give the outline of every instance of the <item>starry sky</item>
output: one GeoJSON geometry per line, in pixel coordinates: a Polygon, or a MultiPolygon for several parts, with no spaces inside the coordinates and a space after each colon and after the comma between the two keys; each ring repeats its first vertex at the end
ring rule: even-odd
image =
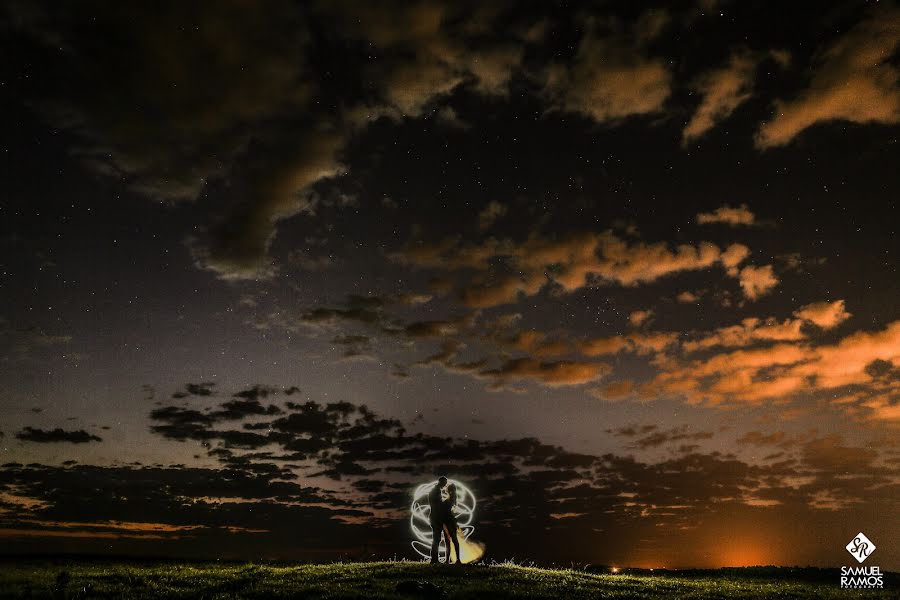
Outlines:
{"type": "Polygon", "coordinates": [[[874,542],[881,567],[900,569],[900,285],[897,237],[900,9],[895,2],[772,3],[701,0],[669,2],[248,2],[4,2],[0,8],[3,131],[0,216],[0,528],[2,552],[323,560],[392,556],[413,558],[407,515],[415,486],[444,474],[466,483],[479,499],[475,534],[491,557],[652,567],[849,564],[844,546],[861,530],[874,542]]]}

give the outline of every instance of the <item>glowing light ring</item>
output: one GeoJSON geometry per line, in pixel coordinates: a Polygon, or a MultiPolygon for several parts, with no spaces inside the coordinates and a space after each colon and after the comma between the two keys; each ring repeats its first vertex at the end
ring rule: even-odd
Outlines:
{"type": "MultiPolygon", "coordinates": [[[[432,539],[432,533],[430,521],[430,507],[428,501],[428,494],[438,482],[436,480],[416,487],[411,508],[410,524],[413,535],[416,539],[411,543],[413,548],[423,559],[430,559],[432,539]]],[[[457,491],[457,502],[454,512],[457,522],[465,539],[469,538],[474,531],[473,521],[476,502],[474,494],[463,483],[449,478],[448,484],[455,484],[457,491]]],[[[439,547],[439,560],[446,562],[448,550],[443,535],[439,547]]]]}

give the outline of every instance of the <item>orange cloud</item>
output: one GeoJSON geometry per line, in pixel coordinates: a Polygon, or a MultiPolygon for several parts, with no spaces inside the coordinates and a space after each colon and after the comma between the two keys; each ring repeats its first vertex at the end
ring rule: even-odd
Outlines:
{"type": "Polygon", "coordinates": [[[732,54],[727,66],[707,73],[699,78],[694,84],[694,88],[702,97],[701,103],[683,131],[683,140],[685,144],[701,136],[732,114],[735,109],[751,97],[751,90],[758,59],[748,52],[732,54]]]}
{"type": "Polygon", "coordinates": [[[869,16],[840,38],[823,53],[807,87],[795,99],[776,101],[774,117],[761,126],[756,137],[756,145],[763,149],[785,145],[806,129],[818,123],[840,120],[863,124],[869,123],[894,124],[900,122],[900,69],[890,61],[900,44],[900,9],[887,3],[870,12],[869,16]]]}
{"type": "Polygon", "coordinates": [[[670,94],[671,76],[667,63],[663,58],[651,58],[646,51],[646,45],[655,38],[667,24],[668,16],[664,11],[650,10],[644,13],[628,31],[617,24],[612,24],[620,31],[597,33],[610,24],[591,19],[587,24],[587,30],[580,43],[574,62],[570,68],[557,64],[545,70],[545,91],[560,109],[579,112],[601,123],[631,116],[660,112],[670,94]]]}
{"type": "Polygon", "coordinates": [[[636,326],[640,326],[645,323],[654,316],[654,310],[637,310],[630,313],[628,318],[631,325],[636,326]]]}
{"type": "Polygon", "coordinates": [[[676,300],[681,303],[696,303],[700,299],[701,293],[688,291],[683,291],[676,296],[676,300]]]}
{"type": "Polygon", "coordinates": [[[846,337],[836,344],[816,347],[813,361],[796,369],[797,373],[813,378],[817,387],[824,388],[832,388],[854,384],[864,384],[870,381],[871,377],[866,371],[867,366],[878,360],[887,362],[896,367],[900,366],[900,321],[895,321],[881,332],[858,332],[846,337]]]}
{"type": "Polygon", "coordinates": [[[750,299],[754,300],[766,294],[780,282],[775,275],[771,265],[759,266],[748,265],[742,268],[739,273],[739,282],[745,296],[750,299]]]}
{"type": "Polygon", "coordinates": [[[586,339],[578,343],[578,349],[584,356],[594,356],[611,355],[623,351],[629,351],[637,354],[644,355],[662,352],[667,347],[677,342],[677,334],[669,332],[658,332],[642,333],[634,332],[627,335],[586,339]]]}
{"type": "MultiPolygon", "coordinates": [[[[757,402],[784,399],[801,392],[809,394],[842,388],[855,389],[855,393],[837,396],[833,402],[845,407],[850,412],[858,412],[861,406],[868,418],[893,419],[897,412],[896,405],[898,398],[892,392],[890,374],[879,379],[879,374],[900,368],[900,321],[895,321],[880,331],[854,333],[833,344],[811,346],[805,341],[787,341],[764,347],[722,352],[701,360],[683,361],[667,356],[664,370],[638,390],[643,398],[652,398],[667,394],[681,395],[691,402],[707,402],[713,404],[733,402],[757,402]]],[[[746,335],[753,336],[752,327],[734,335],[739,340],[746,335]]],[[[732,335],[720,331],[704,339],[732,335]]],[[[689,351],[697,348],[689,343],[684,346],[689,351]]]]}
{"type": "Polygon", "coordinates": [[[385,58],[369,67],[367,77],[380,90],[383,103],[357,110],[360,123],[384,115],[392,117],[419,116],[439,97],[449,94],[460,85],[471,84],[473,89],[483,94],[503,95],[515,69],[520,65],[528,30],[515,28],[506,31],[505,39],[473,49],[465,38],[476,33],[486,40],[485,31],[497,32],[491,26],[498,13],[487,6],[471,10],[444,3],[425,1],[399,4],[387,11],[378,6],[335,1],[322,7],[340,22],[341,30],[355,37],[361,38],[383,50],[385,58]]]}
{"type": "Polygon", "coordinates": [[[738,265],[746,259],[750,252],[749,248],[741,244],[731,244],[721,255],[720,260],[728,272],[732,276],[737,277],[738,273],[737,269],[738,265]]]}
{"type": "Polygon", "coordinates": [[[587,391],[592,396],[601,400],[614,401],[626,398],[632,394],[634,389],[634,381],[625,379],[613,382],[601,387],[592,388],[587,391]]]}
{"type": "Polygon", "coordinates": [[[724,250],[709,242],[671,246],[665,243],[628,242],[608,231],[601,233],[581,233],[557,240],[533,235],[521,243],[491,238],[480,244],[461,245],[457,239],[446,239],[435,242],[420,242],[390,256],[393,260],[407,265],[447,270],[473,270],[477,273],[461,293],[462,303],[473,308],[487,308],[517,301],[521,295],[534,296],[547,284],[556,284],[568,293],[592,284],[609,282],[630,286],[651,282],[673,273],[700,270],[721,264],[729,275],[738,278],[748,297],[757,298],[778,283],[771,266],[738,268],[749,254],[749,248],[740,244],[732,244],[724,250]],[[497,260],[505,261],[516,274],[496,274],[490,265],[497,260]]]}
{"type": "Polygon", "coordinates": [[[889,394],[880,394],[870,398],[860,405],[868,411],[866,418],[876,421],[882,421],[900,423],[900,394],[894,393],[893,395],[889,394]]]}
{"type": "Polygon", "coordinates": [[[722,223],[730,225],[752,225],[756,222],[754,213],[750,211],[746,204],[742,204],[736,208],[728,205],[722,206],[711,212],[705,213],[700,213],[696,215],[696,220],[698,224],[705,224],[722,223]]]}
{"type": "Polygon", "coordinates": [[[561,340],[548,340],[545,333],[534,330],[527,330],[519,333],[508,342],[511,346],[535,356],[542,358],[567,354],[571,350],[570,345],[567,341],[561,340]]]}
{"type": "Polygon", "coordinates": [[[684,342],[682,346],[685,351],[690,352],[718,346],[732,347],[745,346],[757,341],[795,341],[805,339],[805,335],[800,331],[804,321],[797,319],[789,319],[779,323],[774,317],[763,320],[758,318],[748,318],[741,321],[740,325],[731,326],[718,329],[711,334],[696,340],[684,342]]]}
{"type": "Polygon", "coordinates": [[[808,338],[803,331],[804,324],[813,324],[822,329],[830,329],[850,317],[843,300],[839,300],[832,302],[824,301],[805,305],[792,314],[798,318],[779,321],[773,317],[762,319],[753,317],[744,319],[737,325],[720,328],[709,334],[694,340],[683,342],[682,347],[687,353],[718,346],[733,347],[747,346],[755,342],[774,341],[799,341],[808,338]]]}
{"type": "Polygon", "coordinates": [[[491,201],[479,214],[478,221],[479,229],[486,230],[492,226],[496,220],[505,215],[508,209],[506,205],[496,201],[491,201]]]}
{"type": "Polygon", "coordinates": [[[806,305],[794,312],[794,315],[801,319],[810,322],[823,329],[830,329],[838,325],[848,319],[852,315],[845,308],[845,304],[844,300],[837,300],[833,302],[822,301],[806,305]]]}

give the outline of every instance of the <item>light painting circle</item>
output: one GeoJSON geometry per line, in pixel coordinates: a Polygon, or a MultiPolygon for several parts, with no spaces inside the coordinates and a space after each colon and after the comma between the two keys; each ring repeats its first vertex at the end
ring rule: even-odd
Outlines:
{"type": "MultiPolygon", "coordinates": [[[[411,508],[410,524],[413,535],[412,548],[424,559],[430,559],[430,555],[432,540],[432,533],[430,521],[430,507],[428,501],[428,494],[439,482],[437,480],[418,486],[415,491],[411,508]]],[[[463,484],[456,480],[448,479],[448,484],[455,484],[457,491],[457,504],[454,512],[459,527],[465,539],[469,538],[474,531],[473,521],[476,502],[474,494],[463,484]]],[[[439,558],[446,563],[447,551],[445,541],[442,536],[439,548],[439,558]]]]}

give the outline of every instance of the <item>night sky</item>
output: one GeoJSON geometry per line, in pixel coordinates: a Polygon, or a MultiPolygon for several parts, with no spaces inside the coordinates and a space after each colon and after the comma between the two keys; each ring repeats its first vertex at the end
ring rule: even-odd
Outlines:
{"type": "Polygon", "coordinates": [[[656,567],[850,564],[844,546],[861,530],[875,543],[881,568],[900,569],[900,291],[897,199],[900,195],[900,6],[891,2],[770,3],[705,0],[689,2],[324,2],[3,2],[0,6],[0,100],[4,120],[0,157],[0,552],[326,560],[392,556],[414,558],[407,513],[415,487],[442,474],[464,481],[479,498],[474,537],[487,544],[487,557],[656,567]]]}

